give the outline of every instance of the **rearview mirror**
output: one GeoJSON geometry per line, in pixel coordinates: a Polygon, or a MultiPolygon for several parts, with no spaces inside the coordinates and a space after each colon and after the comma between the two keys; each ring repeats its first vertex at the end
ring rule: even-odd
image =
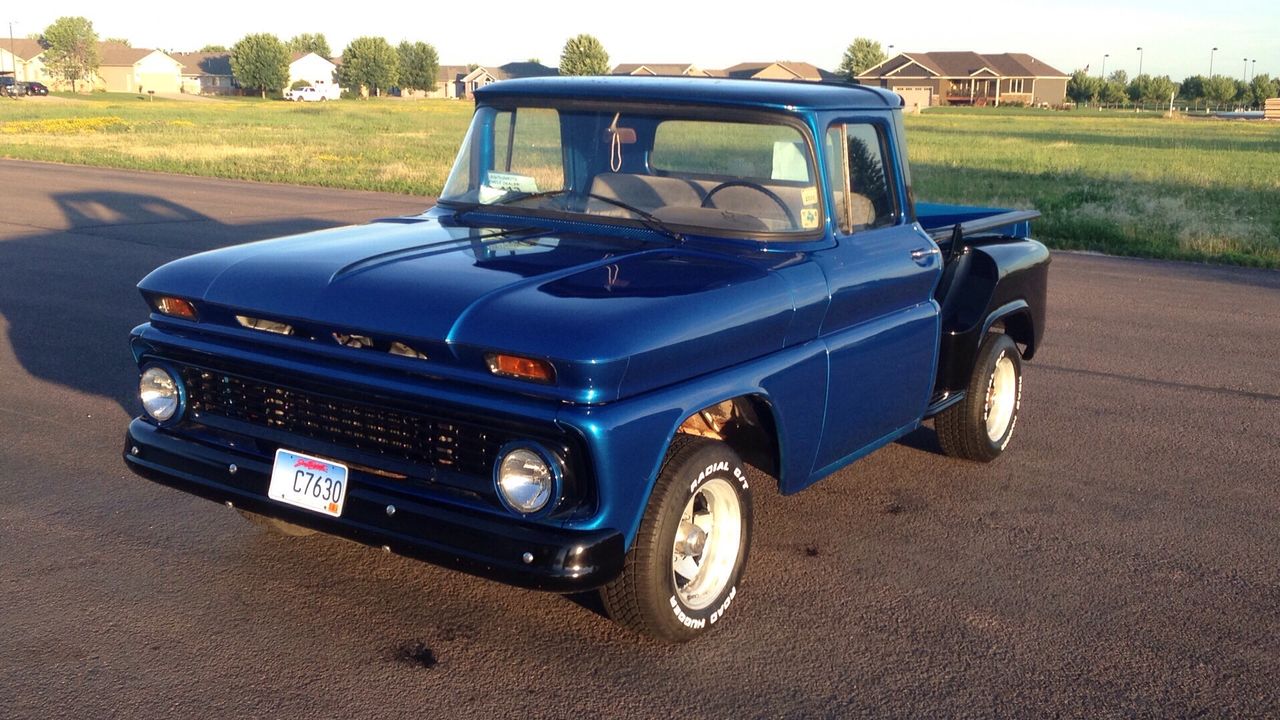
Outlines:
{"type": "Polygon", "coordinates": [[[637,136],[634,128],[624,127],[616,127],[605,129],[605,140],[613,142],[615,136],[620,144],[635,144],[637,140],[637,136]]]}

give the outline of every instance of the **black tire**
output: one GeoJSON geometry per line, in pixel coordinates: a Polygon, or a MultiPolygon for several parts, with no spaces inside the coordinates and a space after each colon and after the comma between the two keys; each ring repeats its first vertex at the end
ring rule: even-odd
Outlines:
{"type": "MultiPolygon", "coordinates": [[[[746,468],[735,452],[722,442],[678,434],[668,451],[634,543],[626,557],[622,574],[599,591],[610,618],[634,631],[665,641],[684,642],[701,636],[722,620],[736,596],[748,558],[751,536],[752,506],[746,468]],[[674,554],[686,506],[696,506],[695,496],[716,495],[729,499],[726,492],[732,492],[738,511],[737,552],[723,555],[724,561],[733,556],[732,569],[720,589],[692,606],[682,596],[693,583],[677,585],[674,554]]],[[[700,554],[704,563],[715,563],[715,552],[708,544],[700,554]]],[[[703,538],[720,548],[714,533],[703,538]]]]}
{"type": "Polygon", "coordinates": [[[288,537],[304,537],[316,534],[315,530],[278,519],[257,514],[236,507],[237,512],[248,521],[264,529],[271,534],[288,537]]]}
{"type": "Polygon", "coordinates": [[[935,418],[935,427],[940,445],[946,454],[953,457],[982,462],[990,462],[1000,455],[1008,445],[1016,426],[1021,402],[1022,382],[1022,362],[1020,352],[1012,339],[1001,333],[989,333],[980,346],[973,373],[963,400],[939,413],[935,418]],[[996,383],[996,368],[1006,360],[1011,363],[1013,374],[1012,412],[1001,427],[993,428],[998,434],[988,431],[987,418],[992,411],[993,389],[996,383]]]}

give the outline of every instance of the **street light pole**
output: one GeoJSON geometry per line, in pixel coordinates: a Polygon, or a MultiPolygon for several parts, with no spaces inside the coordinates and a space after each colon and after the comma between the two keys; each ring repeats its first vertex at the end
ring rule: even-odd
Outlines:
{"type": "Polygon", "coordinates": [[[1104,59],[1103,57],[1101,76],[1104,81],[1106,79],[1105,68],[1107,58],[1109,58],[1109,54],[1104,54],[1104,59]]]}
{"type": "Polygon", "coordinates": [[[1143,47],[1140,46],[1136,48],[1140,55],[1139,62],[1139,67],[1138,76],[1141,76],[1143,73],[1143,47]]]}
{"type": "Polygon", "coordinates": [[[1210,58],[1209,73],[1208,77],[1213,78],[1213,71],[1214,53],[1220,48],[1214,47],[1211,50],[1210,58]]]}
{"type": "Polygon", "coordinates": [[[1250,80],[1256,77],[1256,59],[1251,59],[1250,64],[1250,71],[1249,76],[1250,80]]]}
{"type": "Polygon", "coordinates": [[[1242,70],[1242,80],[1247,81],[1247,76],[1248,62],[1248,58],[1243,58],[1244,66],[1242,70]]]}

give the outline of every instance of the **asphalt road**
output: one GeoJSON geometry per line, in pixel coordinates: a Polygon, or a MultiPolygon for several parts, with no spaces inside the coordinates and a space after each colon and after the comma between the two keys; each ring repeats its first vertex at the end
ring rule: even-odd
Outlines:
{"type": "Polygon", "coordinates": [[[0,170],[0,717],[686,717],[1007,716],[1142,717],[1280,715],[1280,273],[1072,255],[1053,260],[1047,341],[1026,374],[1023,413],[1010,452],[989,467],[945,459],[927,428],[794,497],[758,492],[752,565],[729,622],[713,636],[689,646],[663,647],[620,631],[583,601],[510,588],[326,537],[285,539],[269,536],[223,507],[135,478],[118,457],[137,382],[125,337],[146,311],[133,286],[148,270],[172,258],[228,244],[417,210],[426,203],[414,198],[3,161],[0,170]]]}

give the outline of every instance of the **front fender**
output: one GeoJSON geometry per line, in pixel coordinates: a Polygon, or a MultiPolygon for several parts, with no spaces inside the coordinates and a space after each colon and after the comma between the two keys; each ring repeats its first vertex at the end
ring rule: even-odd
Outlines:
{"type": "Polygon", "coordinates": [[[790,478],[807,478],[818,447],[823,420],[827,378],[827,355],[820,343],[807,343],[740,365],[659,390],[600,406],[566,406],[559,411],[557,421],[577,430],[586,440],[596,480],[598,511],[592,519],[573,523],[576,529],[587,530],[611,528],[624,532],[628,550],[634,541],[668,447],[683,420],[700,409],[734,397],[759,395],[771,406],[778,435],[780,485],[786,489],[790,478]]]}

